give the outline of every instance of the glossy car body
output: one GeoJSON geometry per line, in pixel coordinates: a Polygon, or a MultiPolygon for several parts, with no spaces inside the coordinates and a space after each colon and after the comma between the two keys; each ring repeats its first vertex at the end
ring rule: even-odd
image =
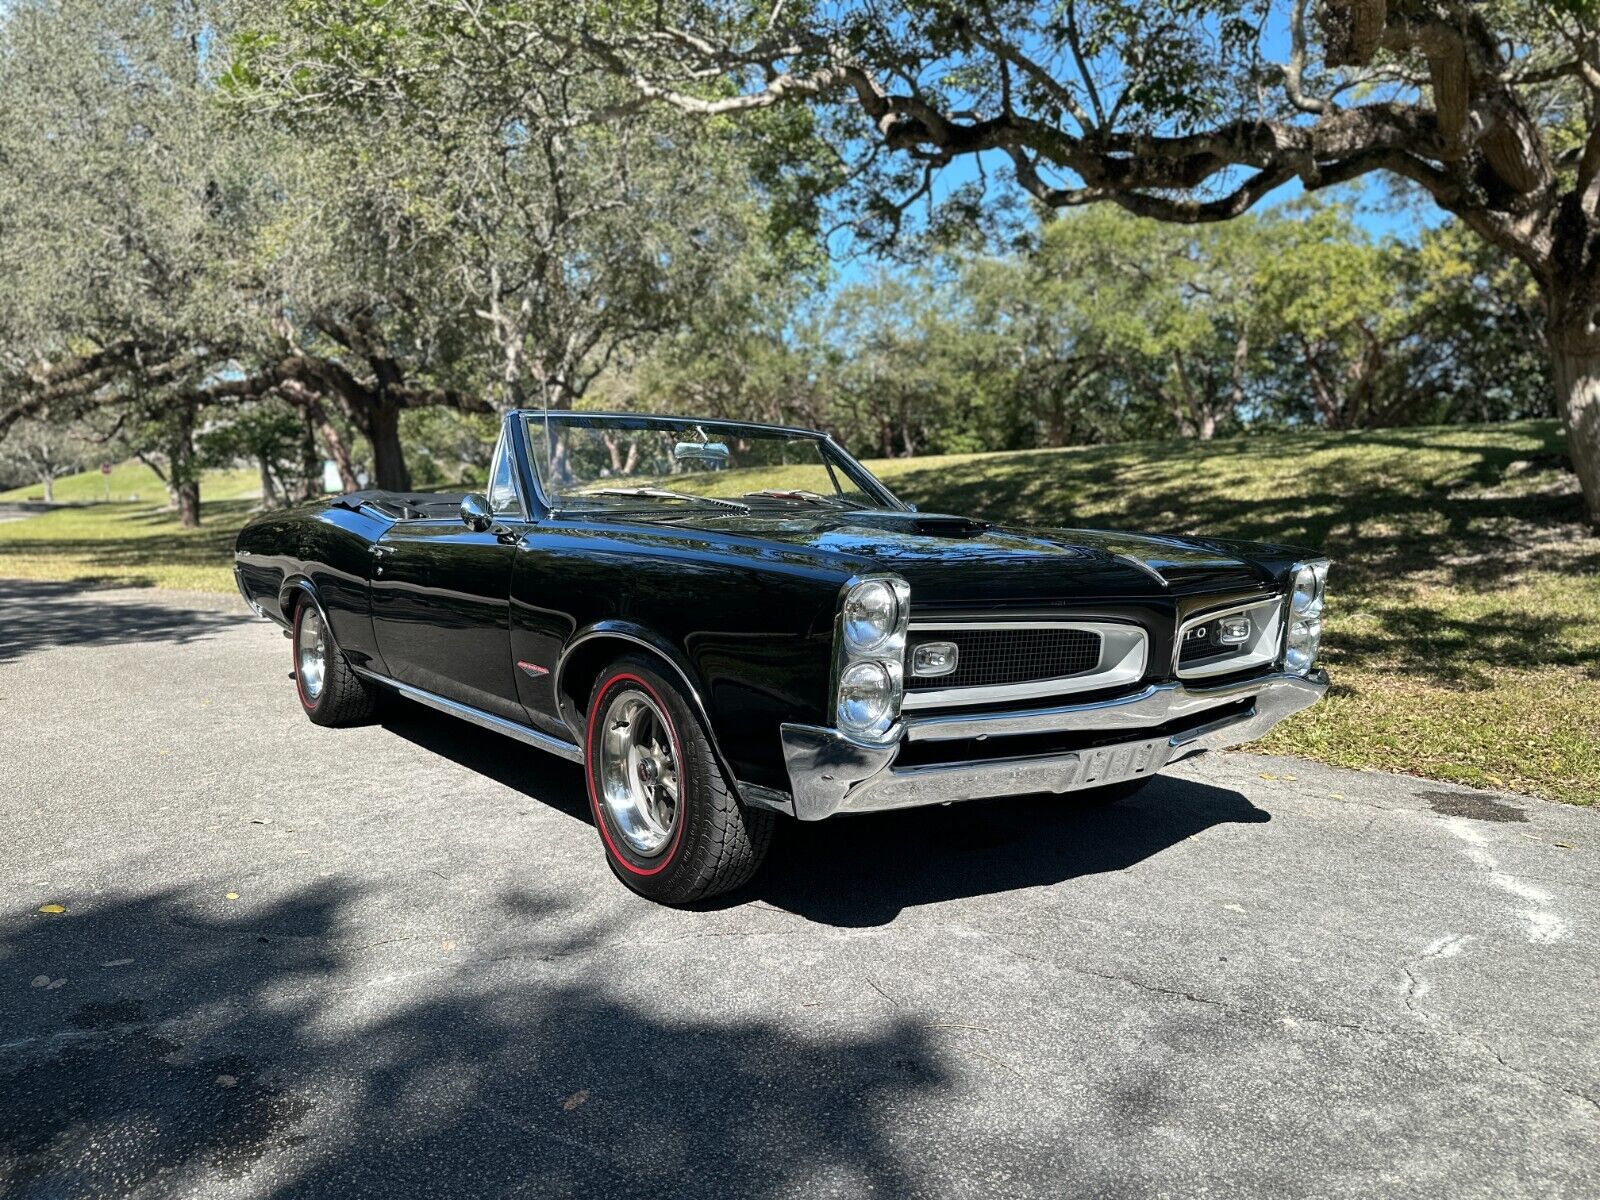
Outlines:
{"type": "MultiPolygon", "coordinates": [[[[1328,683],[1306,653],[1292,670],[1285,659],[1296,581],[1316,557],[1278,546],[1093,531],[1007,529],[957,516],[920,514],[896,499],[833,443],[875,506],[632,515],[551,510],[530,444],[537,414],[511,413],[499,448],[515,483],[516,501],[484,530],[463,523],[460,497],[360,493],[254,519],[238,536],[235,570],[242,595],[258,613],[289,627],[296,603],[315,604],[338,649],[359,674],[414,699],[579,761],[587,701],[600,669],[623,653],[645,653],[678,682],[708,732],[725,776],[745,804],[811,820],[847,812],[1038,791],[1063,792],[1141,778],[1195,751],[1246,742],[1321,696],[1328,683]],[[964,645],[975,683],[946,687],[911,674],[904,649],[893,666],[902,684],[890,727],[869,737],[839,727],[840,611],[853,586],[876,577],[901,590],[900,644],[964,645]],[[1090,668],[1029,680],[1029,647],[1099,656],[1090,668]],[[1197,632],[1256,639],[1243,657],[1190,658],[1197,632]],[[985,682],[984,654],[1008,682],[985,682]]],[[[655,419],[620,415],[621,426],[655,419]]]]}

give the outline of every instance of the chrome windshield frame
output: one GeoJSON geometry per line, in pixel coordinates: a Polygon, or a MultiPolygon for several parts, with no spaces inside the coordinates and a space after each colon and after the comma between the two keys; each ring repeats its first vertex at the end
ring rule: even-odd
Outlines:
{"type": "Polygon", "coordinates": [[[733,432],[746,431],[755,436],[784,436],[816,443],[825,468],[840,471],[868,497],[884,508],[899,511],[914,511],[834,439],[831,435],[815,430],[754,422],[672,415],[561,410],[520,409],[508,414],[507,421],[517,421],[526,460],[526,474],[545,512],[571,515],[576,509],[556,503],[545,488],[534,447],[536,438],[548,423],[576,424],[586,428],[612,424],[615,428],[670,431],[682,425],[733,432]]]}

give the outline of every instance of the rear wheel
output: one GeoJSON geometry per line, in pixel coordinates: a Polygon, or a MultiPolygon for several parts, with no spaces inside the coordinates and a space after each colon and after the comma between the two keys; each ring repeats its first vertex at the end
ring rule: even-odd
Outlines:
{"type": "Polygon", "coordinates": [[[309,718],[319,725],[336,727],[360,723],[373,717],[378,705],[378,689],[353,671],[333,640],[317,606],[307,598],[298,605],[295,612],[292,641],[294,673],[298,697],[309,718]]]}
{"type": "Polygon", "coordinates": [[[737,889],[755,874],[770,844],[775,815],[745,808],[724,777],[707,734],[678,687],[643,659],[628,657],[611,664],[596,682],[589,703],[585,742],[588,788],[594,817],[611,870],[631,889],[662,904],[685,904],[737,889]]]}

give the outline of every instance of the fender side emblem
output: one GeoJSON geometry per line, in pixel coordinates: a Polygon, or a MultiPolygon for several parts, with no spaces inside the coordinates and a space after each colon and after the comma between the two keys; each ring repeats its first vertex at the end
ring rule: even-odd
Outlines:
{"type": "Polygon", "coordinates": [[[533,677],[541,677],[549,674],[548,668],[526,661],[518,661],[517,667],[533,677]]]}

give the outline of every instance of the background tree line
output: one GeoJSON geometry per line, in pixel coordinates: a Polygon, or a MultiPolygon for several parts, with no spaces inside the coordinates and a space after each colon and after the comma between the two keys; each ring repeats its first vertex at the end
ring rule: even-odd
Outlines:
{"type": "MultiPolygon", "coordinates": [[[[919,188],[891,201],[879,163],[825,106],[762,105],[736,118],[654,100],[595,43],[573,44],[576,17],[527,5],[421,0],[384,5],[236,0],[17,0],[0,17],[0,471],[38,480],[98,459],[137,455],[162,477],[185,524],[198,522],[200,469],[229,461],[255,464],[268,503],[316,491],[327,459],[348,489],[361,477],[392,489],[458,480],[483,464],[496,413],[513,406],[603,405],[789,421],[828,428],[861,453],[892,455],[1063,445],[1151,436],[1209,437],[1289,424],[1347,428],[1549,415],[1556,407],[1539,282],[1526,263],[1453,221],[1408,242],[1372,238],[1341,203],[1302,200],[1216,224],[1169,224],[1111,207],[1007,213],[958,188],[913,231],[905,227],[919,188]],[[897,258],[838,268],[824,250],[847,218],[860,246],[893,243],[897,258]],[[871,178],[876,189],[849,210],[829,201],[871,178]]],[[[718,71],[704,73],[701,94],[730,94],[718,71]]]]}
{"type": "Polygon", "coordinates": [[[1226,224],[1187,230],[1103,208],[1040,221],[1001,252],[979,247],[928,255],[922,267],[879,270],[834,287],[824,296],[722,310],[653,345],[636,362],[602,380],[597,392],[615,405],[759,418],[827,427],[860,452],[883,456],[1063,446],[1165,435],[1198,438],[1287,426],[1345,429],[1550,416],[1554,407],[1539,331],[1537,302],[1526,273],[1450,225],[1427,231],[1414,243],[1366,236],[1344,206],[1305,201],[1226,224]]]}

